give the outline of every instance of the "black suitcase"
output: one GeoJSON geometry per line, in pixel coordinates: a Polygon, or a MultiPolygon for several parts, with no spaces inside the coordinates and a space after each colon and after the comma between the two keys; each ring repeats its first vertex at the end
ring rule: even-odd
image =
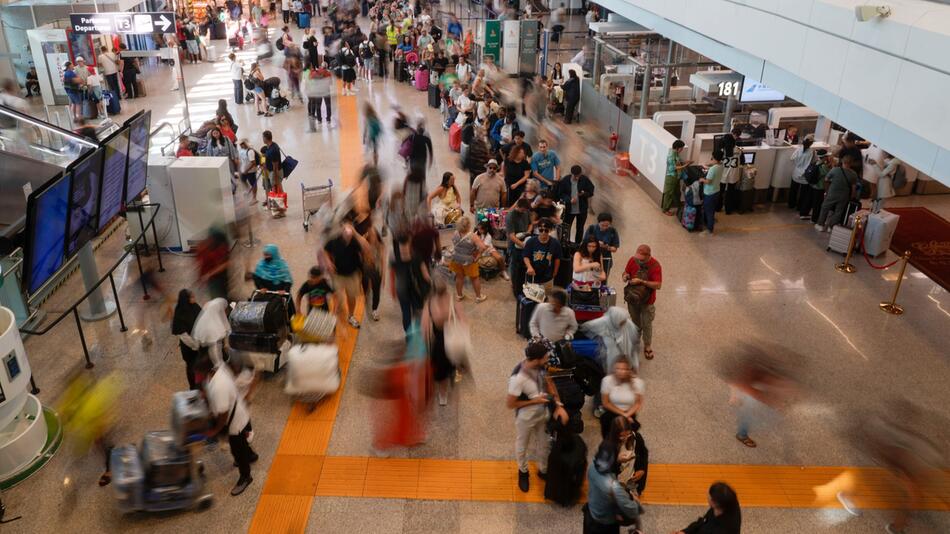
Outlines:
{"type": "Polygon", "coordinates": [[[275,334],[261,333],[231,333],[229,337],[229,344],[232,349],[249,352],[274,353],[278,353],[282,337],[275,334]]]}
{"type": "Polygon", "coordinates": [[[428,88],[428,105],[433,108],[438,109],[440,108],[441,92],[439,88],[438,84],[430,84],[428,88]]]}
{"type": "Polygon", "coordinates": [[[556,375],[551,377],[559,396],[560,400],[563,404],[565,409],[568,413],[574,412],[578,412],[583,408],[586,398],[581,386],[577,383],[571,375],[557,376],[556,375]]]}
{"type": "Polygon", "coordinates": [[[236,333],[254,334],[261,333],[277,334],[286,324],[287,312],[282,298],[268,301],[248,301],[236,303],[230,315],[229,320],[232,331],[236,333]]]}
{"type": "Polygon", "coordinates": [[[530,340],[531,336],[529,325],[531,318],[537,304],[534,300],[526,298],[523,294],[518,296],[516,303],[516,318],[515,322],[516,328],[516,332],[525,338],[530,340]]]}
{"type": "Polygon", "coordinates": [[[572,282],[573,274],[573,259],[562,258],[560,261],[558,270],[555,274],[553,282],[555,286],[564,289],[568,288],[572,282]]]}

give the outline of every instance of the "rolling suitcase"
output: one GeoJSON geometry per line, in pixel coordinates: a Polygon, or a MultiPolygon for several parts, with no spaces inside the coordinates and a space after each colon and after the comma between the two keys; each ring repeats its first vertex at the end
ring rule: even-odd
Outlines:
{"type": "Polygon", "coordinates": [[[198,391],[194,390],[175,392],[172,399],[171,424],[172,432],[178,445],[183,446],[189,443],[204,440],[204,433],[211,428],[211,418],[207,404],[198,391]]]}
{"type": "Polygon", "coordinates": [[[841,225],[835,225],[831,230],[827,250],[843,254],[847,253],[851,237],[852,229],[846,227],[841,225]]]}
{"type": "Polygon", "coordinates": [[[142,509],[143,505],[142,497],[144,490],[145,476],[138,450],[134,444],[114,447],[111,452],[109,465],[112,472],[112,488],[120,509],[124,512],[129,512],[142,509]]]}
{"type": "Polygon", "coordinates": [[[287,312],[282,298],[265,301],[248,301],[236,303],[228,319],[233,333],[268,333],[277,334],[286,324],[286,316],[287,312]]]}
{"type": "Polygon", "coordinates": [[[414,84],[415,88],[419,91],[428,91],[429,85],[429,70],[421,67],[415,71],[414,76],[414,84]]]}
{"type": "Polygon", "coordinates": [[[431,84],[428,89],[428,106],[437,109],[441,108],[441,93],[437,84],[431,84]]]}
{"type": "Polygon", "coordinates": [[[899,216],[890,212],[882,211],[871,214],[867,217],[866,225],[864,230],[863,241],[864,251],[870,256],[875,257],[880,255],[887,251],[890,247],[891,241],[896,230],[899,220],[899,216]]]}
{"type": "Polygon", "coordinates": [[[599,342],[595,340],[583,339],[573,339],[571,344],[575,354],[579,357],[597,361],[599,357],[599,342]]]}
{"type": "Polygon", "coordinates": [[[229,336],[228,340],[231,348],[237,350],[250,352],[275,353],[279,352],[282,339],[277,334],[262,333],[236,333],[232,332],[229,336]]]}
{"type": "Polygon", "coordinates": [[[114,92],[107,90],[103,90],[103,98],[106,98],[106,107],[108,115],[118,115],[121,111],[120,99],[118,97],[114,92]]]}
{"type": "Polygon", "coordinates": [[[310,28],[311,24],[311,17],[309,13],[303,12],[298,13],[298,24],[301,29],[305,29],[310,28]]]}
{"type": "Polygon", "coordinates": [[[583,407],[586,399],[583,391],[579,385],[570,374],[563,375],[550,375],[565,410],[569,413],[579,412],[583,407]]]}
{"type": "Polygon", "coordinates": [[[452,151],[456,152],[460,152],[461,148],[461,127],[457,123],[453,123],[449,129],[449,146],[452,151]]]}
{"type": "Polygon", "coordinates": [[[515,319],[516,332],[526,339],[530,339],[531,335],[529,326],[532,315],[538,303],[528,298],[523,295],[519,294],[516,303],[516,321],[515,319]]]}
{"type": "Polygon", "coordinates": [[[187,483],[190,477],[190,457],[179,448],[171,431],[164,430],[146,433],[143,439],[141,451],[145,477],[150,487],[173,486],[179,486],[187,483]]]}

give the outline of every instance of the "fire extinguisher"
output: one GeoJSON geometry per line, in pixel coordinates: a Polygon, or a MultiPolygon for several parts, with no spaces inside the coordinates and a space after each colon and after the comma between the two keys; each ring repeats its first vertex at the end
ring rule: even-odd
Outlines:
{"type": "Polygon", "coordinates": [[[619,136],[617,132],[613,131],[612,132],[609,138],[609,147],[610,151],[616,151],[617,146],[619,141],[619,136]]]}

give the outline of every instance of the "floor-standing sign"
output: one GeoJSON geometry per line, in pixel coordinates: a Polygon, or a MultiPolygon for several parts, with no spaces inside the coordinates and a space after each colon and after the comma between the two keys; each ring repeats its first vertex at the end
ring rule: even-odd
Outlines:
{"type": "Polygon", "coordinates": [[[518,75],[529,75],[533,76],[537,71],[538,65],[539,25],[538,21],[532,20],[521,21],[520,36],[520,50],[518,75]]]}
{"type": "Polygon", "coordinates": [[[497,65],[500,59],[502,40],[501,21],[497,20],[485,20],[485,27],[483,49],[483,57],[491,55],[497,65]]]}
{"type": "Polygon", "coordinates": [[[503,33],[502,42],[502,59],[501,64],[503,71],[509,74],[517,74],[519,69],[519,46],[521,27],[521,22],[517,20],[504,20],[502,28],[503,33]]]}

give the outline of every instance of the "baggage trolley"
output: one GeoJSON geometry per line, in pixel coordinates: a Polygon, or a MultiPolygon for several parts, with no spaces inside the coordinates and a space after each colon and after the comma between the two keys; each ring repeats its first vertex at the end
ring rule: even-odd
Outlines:
{"type": "Polygon", "coordinates": [[[304,216],[303,226],[305,231],[309,231],[310,221],[311,216],[317,212],[321,207],[328,203],[332,203],[332,180],[328,180],[328,184],[326,185],[307,187],[301,181],[302,201],[304,216]]]}

